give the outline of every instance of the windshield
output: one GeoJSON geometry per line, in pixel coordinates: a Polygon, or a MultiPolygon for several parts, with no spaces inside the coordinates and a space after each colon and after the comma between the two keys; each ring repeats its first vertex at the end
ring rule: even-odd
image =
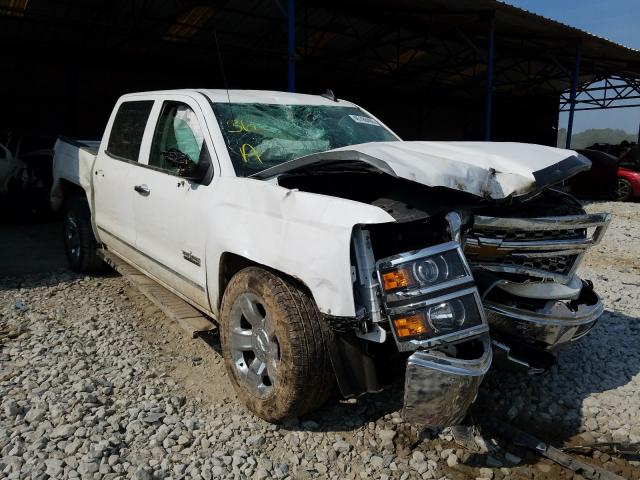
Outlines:
{"type": "Polygon", "coordinates": [[[212,105],[237,175],[248,176],[287,161],[307,155],[340,147],[368,142],[393,141],[398,139],[378,122],[356,107],[312,105],[255,104],[249,103],[216,103],[212,105]]]}

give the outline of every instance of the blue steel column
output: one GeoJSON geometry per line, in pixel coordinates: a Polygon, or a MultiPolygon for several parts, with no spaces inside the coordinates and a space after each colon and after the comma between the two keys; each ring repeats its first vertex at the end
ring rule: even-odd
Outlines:
{"type": "Polygon", "coordinates": [[[484,140],[488,142],[491,138],[492,106],[493,84],[494,62],[494,19],[491,17],[487,40],[487,65],[485,89],[484,127],[484,140]]]}
{"type": "Polygon", "coordinates": [[[288,44],[288,92],[295,92],[295,55],[296,35],[295,28],[295,0],[288,0],[287,24],[288,44]]]}
{"type": "Polygon", "coordinates": [[[565,147],[565,148],[570,149],[571,145],[571,141],[575,109],[580,66],[581,58],[581,50],[579,45],[576,54],[575,64],[572,73],[571,83],[570,100],[570,106],[565,147]]]}

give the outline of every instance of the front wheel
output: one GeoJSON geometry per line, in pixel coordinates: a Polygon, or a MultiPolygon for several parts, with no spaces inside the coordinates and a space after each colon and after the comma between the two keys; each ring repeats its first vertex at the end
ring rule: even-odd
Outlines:
{"type": "Polygon", "coordinates": [[[65,204],[63,219],[65,252],[71,269],[80,273],[89,273],[99,270],[104,264],[97,254],[98,246],[91,225],[91,215],[89,207],[86,200],[82,198],[71,198],[65,204]]]}
{"type": "Polygon", "coordinates": [[[613,199],[619,201],[630,201],[633,196],[633,187],[630,181],[624,178],[618,178],[615,186],[612,193],[613,199]]]}
{"type": "Polygon", "coordinates": [[[221,343],[227,371],[238,397],[253,413],[267,421],[276,422],[289,417],[298,416],[317,408],[325,402],[333,385],[333,375],[327,345],[331,338],[331,332],[310,296],[297,285],[266,270],[250,266],[236,274],[231,280],[223,296],[220,320],[221,343]]]}

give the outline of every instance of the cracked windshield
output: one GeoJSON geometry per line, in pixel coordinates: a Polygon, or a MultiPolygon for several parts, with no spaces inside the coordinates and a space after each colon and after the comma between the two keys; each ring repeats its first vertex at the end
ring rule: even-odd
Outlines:
{"type": "Polygon", "coordinates": [[[218,103],[212,105],[223,134],[228,151],[238,176],[248,176],[287,161],[307,155],[344,146],[377,141],[394,141],[398,139],[378,122],[356,107],[341,107],[335,106],[232,103],[218,103]]]}

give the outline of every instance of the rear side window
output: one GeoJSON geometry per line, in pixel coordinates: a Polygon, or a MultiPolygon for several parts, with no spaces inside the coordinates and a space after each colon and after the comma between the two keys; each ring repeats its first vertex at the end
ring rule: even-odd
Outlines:
{"type": "Polygon", "coordinates": [[[126,160],[137,161],[146,124],[153,104],[152,100],[148,101],[137,101],[125,102],[121,104],[116,115],[111,131],[107,149],[107,153],[116,157],[126,160]]]}

